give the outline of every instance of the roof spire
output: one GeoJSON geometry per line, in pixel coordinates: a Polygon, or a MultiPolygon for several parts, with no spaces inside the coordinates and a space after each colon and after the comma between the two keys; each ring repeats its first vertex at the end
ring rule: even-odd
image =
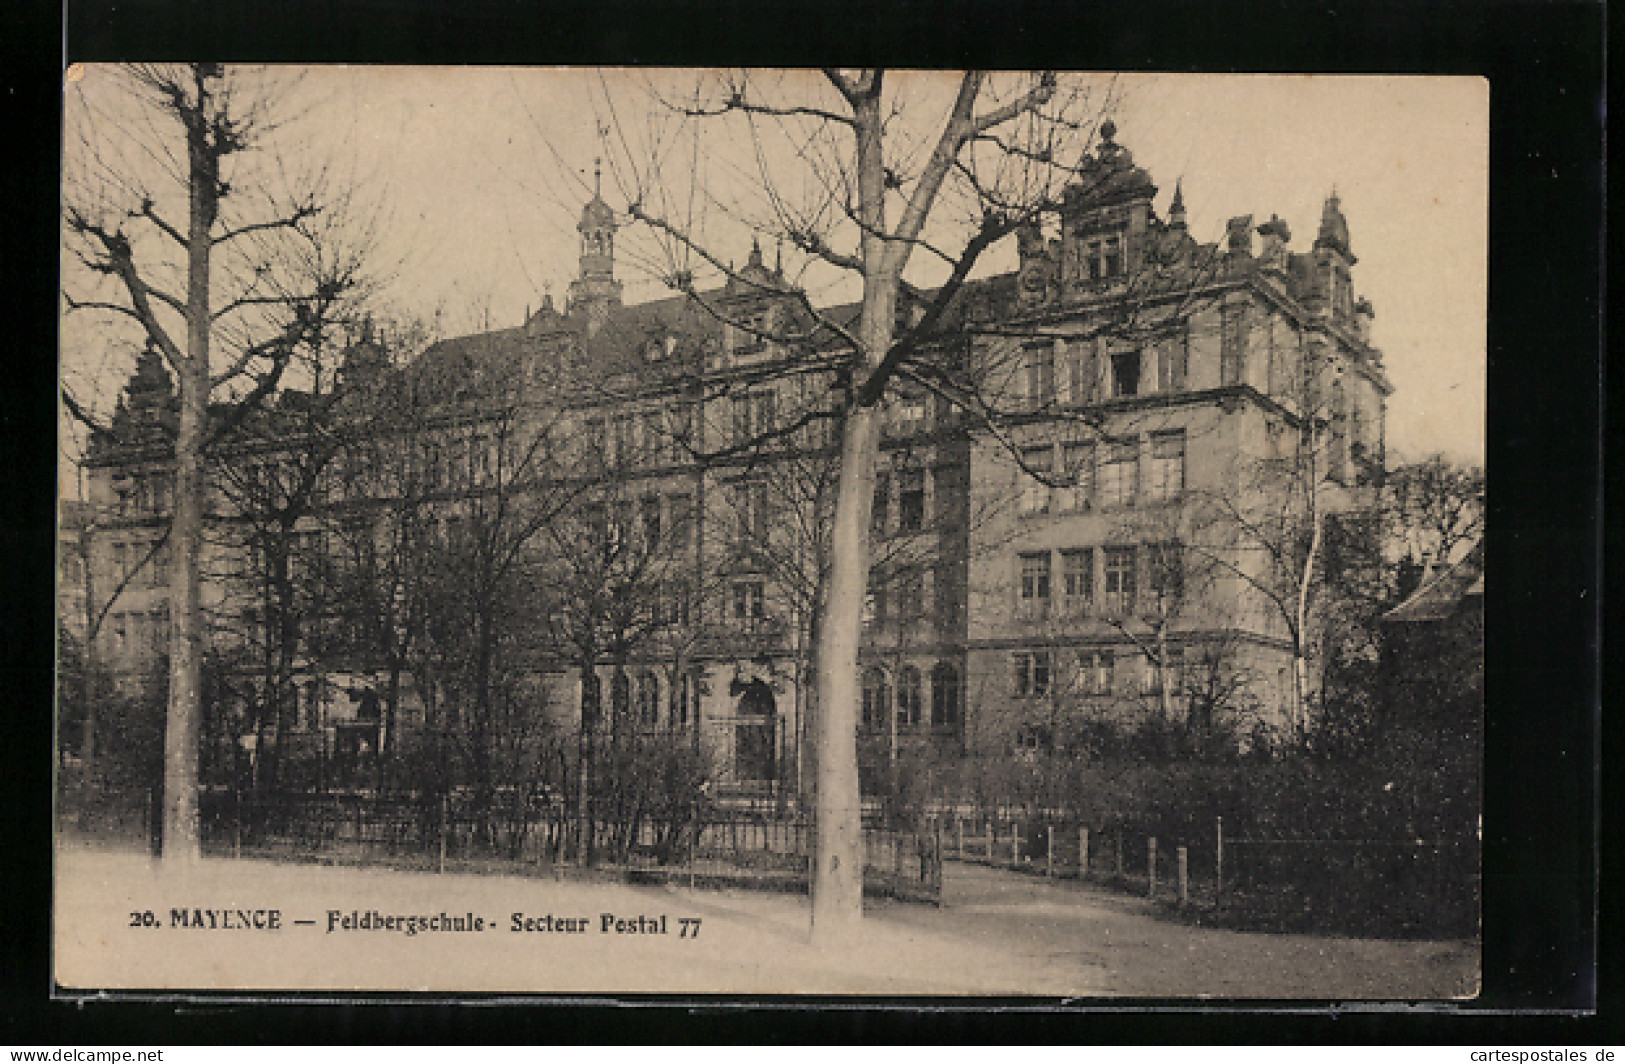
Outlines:
{"type": "Polygon", "coordinates": [[[594,192],[595,198],[601,197],[601,157],[595,156],[594,165],[594,192]]]}
{"type": "Polygon", "coordinates": [[[1182,229],[1186,227],[1186,211],[1182,193],[1182,175],[1176,182],[1176,189],[1169,207],[1169,221],[1171,226],[1182,229]]]}

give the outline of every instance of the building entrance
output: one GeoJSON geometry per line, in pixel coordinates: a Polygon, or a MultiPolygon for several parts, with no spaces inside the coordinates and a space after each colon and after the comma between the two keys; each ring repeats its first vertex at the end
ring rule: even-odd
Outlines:
{"type": "Polygon", "coordinates": [[[740,781],[771,781],[777,778],[775,731],[777,722],[776,701],[771,687],[759,678],[745,684],[738,703],[735,730],[735,778],[740,781]]]}

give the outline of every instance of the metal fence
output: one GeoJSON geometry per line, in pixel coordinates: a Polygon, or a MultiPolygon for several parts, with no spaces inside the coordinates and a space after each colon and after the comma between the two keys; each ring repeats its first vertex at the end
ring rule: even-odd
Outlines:
{"type": "Polygon", "coordinates": [[[1478,931],[1480,873],[1476,840],[1413,840],[1227,837],[1222,820],[1215,820],[1213,833],[1198,839],[1167,839],[1124,826],[1096,827],[1065,816],[967,815],[961,810],[939,810],[930,820],[947,858],[1051,877],[1088,880],[1182,906],[1206,909],[1233,923],[1273,928],[1327,928],[1362,933],[1470,937],[1478,931]]]}
{"type": "MultiPolygon", "coordinates": [[[[201,805],[205,842],[212,852],[364,864],[383,864],[427,870],[564,870],[586,864],[636,880],[666,880],[697,886],[735,886],[792,891],[806,891],[813,830],[807,818],[775,810],[712,807],[682,815],[644,815],[632,821],[577,817],[557,798],[500,794],[478,803],[468,794],[295,793],[251,797],[231,792],[205,792],[201,805]]],[[[865,816],[865,891],[872,894],[940,904],[942,893],[942,843],[920,822],[865,816]]]]}

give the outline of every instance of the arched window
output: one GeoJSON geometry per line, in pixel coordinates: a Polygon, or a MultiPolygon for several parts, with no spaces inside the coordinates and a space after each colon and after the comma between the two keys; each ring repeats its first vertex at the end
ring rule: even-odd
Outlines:
{"type": "Polygon", "coordinates": [[[959,721],[962,693],[959,675],[954,665],[947,662],[941,662],[934,667],[931,675],[932,697],[931,726],[939,728],[957,727],[959,721]]]}
{"type": "Polygon", "coordinates": [[[921,718],[921,679],[918,669],[911,665],[905,665],[900,669],[898,678],[897,701],[898,722],[901,727],[917,727],[921,718]]]}
{"type": "Polygon", "coordinates": [[[890,710],[890,690],[884,673],[879,667],[872,667],[864,673],[863,692],[863,728],[868,731],[877,732],[886,730],[889,725],[888,721],[890,710]]]}
{"type": "Polygon", "coordinates": [[[652,727],[659,723],[659,680],[652,671],[644,670],[639,674],[637,685],[638,717],[640,725],[652,727]]]}

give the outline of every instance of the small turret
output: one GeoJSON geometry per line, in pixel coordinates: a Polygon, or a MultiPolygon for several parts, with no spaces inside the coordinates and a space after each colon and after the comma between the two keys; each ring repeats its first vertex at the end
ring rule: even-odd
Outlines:
{"type": "Polygon", "coordinates": [[[1188,228],[1186,210],[1182,194],[1182,179],[1176,181],[1176,188],[1169,209],[1169,228],[1178,233],[1185,233],[1188,228]]]}
{"type": "Polygon", "coordinates": [[[589,335],[596,332],[603,323],[611,309],[620,305],[622,286],[613,276],[614,235],[618,227],[613,210],[601,198],[601,166],[595,161],[594,177],[595,181],[594,195],[584,207],[577,228],[581,235],[580,276],[570,284],[567,299],[567,310],[573,314],[579,312],[586,315],[589,335]]]}
{"type": "Polygon", "coordinates": [[[1313,246],[1317,251],[1325,249],[1335,251],[1345,258],[1350,266],[1357,261],[1350,248],[1349,233],[1346,220],[1340,209],[1340,199],[1334,187],[1324,204],[1318,234],[1313,246]]]}

